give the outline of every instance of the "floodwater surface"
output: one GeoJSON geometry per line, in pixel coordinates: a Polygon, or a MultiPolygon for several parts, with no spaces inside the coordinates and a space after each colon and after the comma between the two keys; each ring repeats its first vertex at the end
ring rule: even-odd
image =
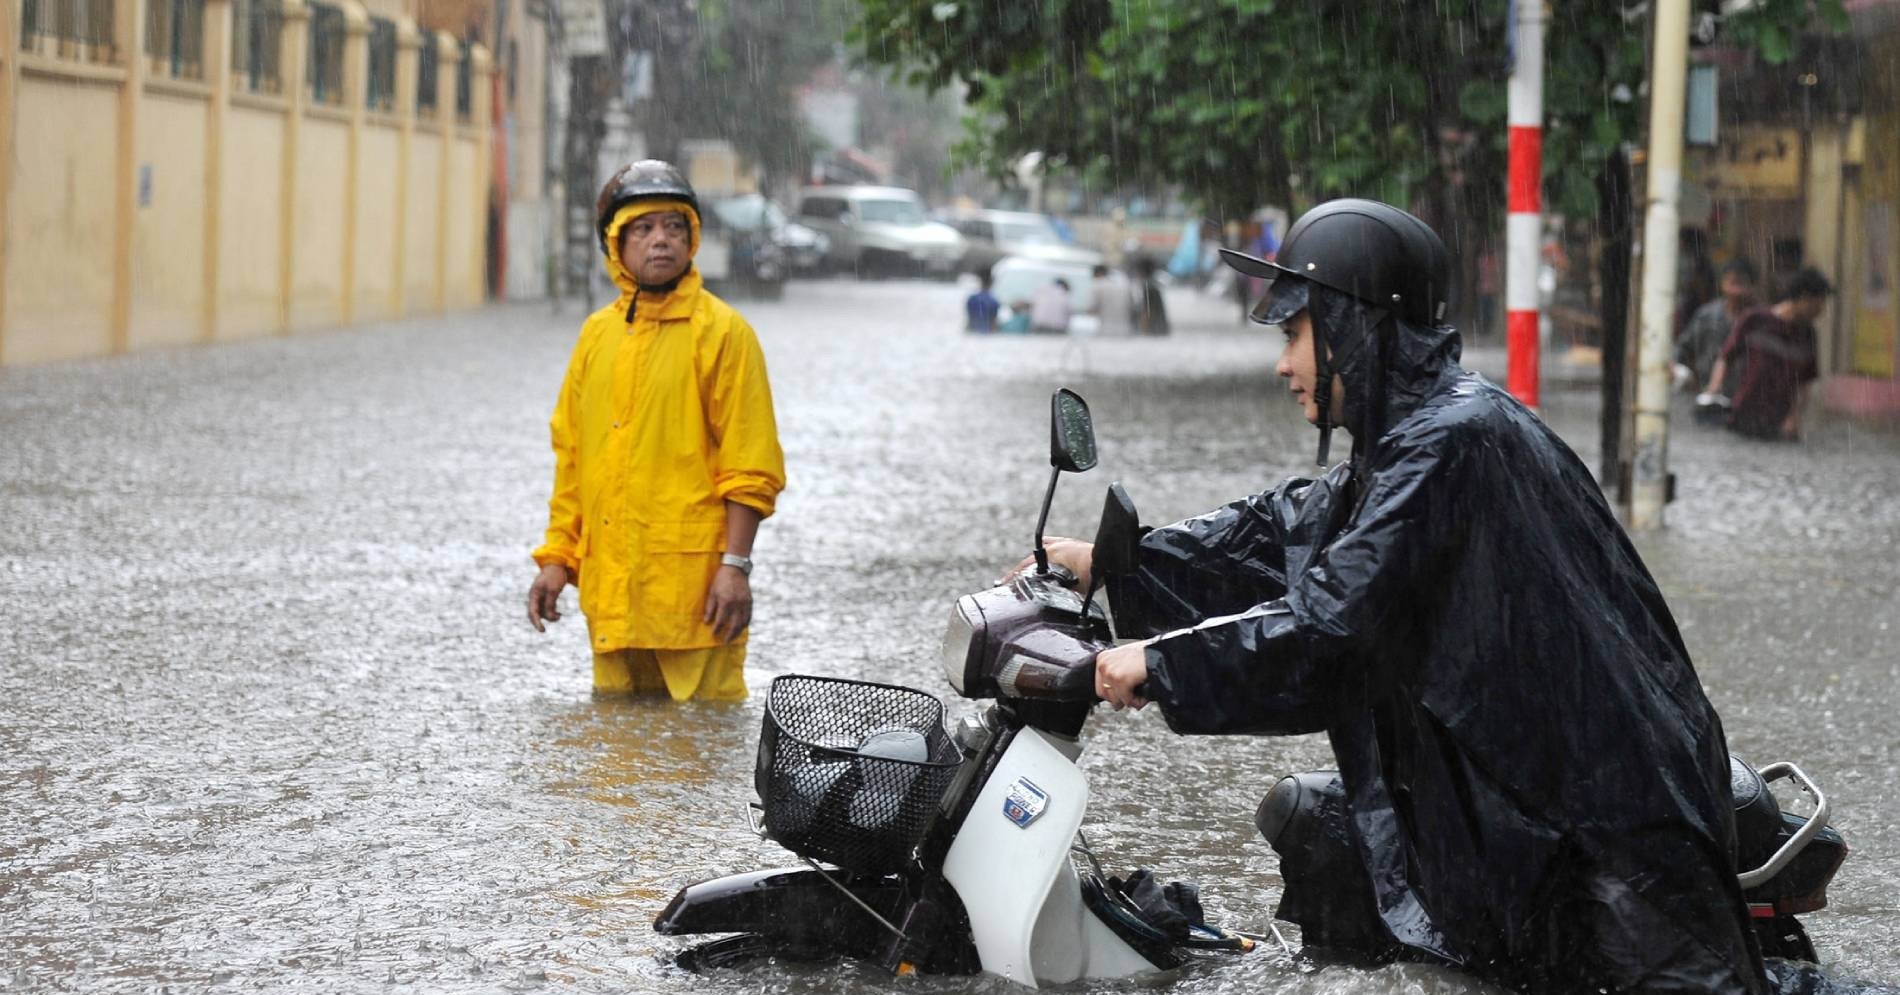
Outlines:
{"type": "MultiPolygon", "coordinates": [[[[1048,394],[1065,383],[1090,399],[1100,443],[1100,468],[1062,481],[1048,531],[1089,535],[1107,483],[1123,480],[1150,523],[1194,514],[1306,468],[1315,438],[1271,377],[1279,336],[1231,324],[1231,306],[1175,291],[1176,336],[1092,341],[961,334],[958,289],[938,283],[795,283],[779,303],[740,303],[766,345],[791,483],[757,545],[749,702],[681,705],[593,697],[579,612],[538,636],[523,617],[551,468],[544,426],[580,316],[528,305],[360,331],[0,371],[0,805],[0,988],[23,991],[269,990],[352,991],[950,992],[1015,990],[997,979],[898,979],[854,965],[764,965],[696,978],[671,964],[679,942],[653,934],[651,920],[684,883],[792,860],[745,828],[765,686],[776,673],[818,673],[919,686],[966,710],[942,678],[935,650],[949,604],[1027,552],[1047,468],[1048,394]]],[[[1892,627],[1900,624],[1900,448],[1890,434],[1823,421],[1801,447],[1748,443],[1677,420],[1672,455],[1681,486],[1668,531],[1639,543],[1668,596],[1735,750],[1758,763],[1795,759],[1834,796],[1834,822],[1854,848],[1823,911],[1805,917],[1824,961],[1841,974],[1900,982],[1900,656],[1892,627]]],[[[1274,857],[1250,824],[1257,799],[1284,772],[1330,765],[1324,738],[1176,739],[1154,711],[1098,714],[1086,735],[1090,840],[1115,872],[1140,866],[1199,884],[1212,920],[1263,930],[1279,894],[1274,857]]],[[[1266,950],[1153,979],[1081,986],[1079,990],[1190,993],[1470,992],[1470,980],[1432,967],[1331,967],[1266,950]]],[[[1594,463],[1595,392],[1550,364],[1547,417],[1594,463]]]]}

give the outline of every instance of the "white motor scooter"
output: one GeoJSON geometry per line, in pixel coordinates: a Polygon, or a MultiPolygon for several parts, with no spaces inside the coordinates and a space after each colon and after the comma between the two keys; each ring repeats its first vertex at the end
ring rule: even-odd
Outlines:
{"type": "MultiPolygon", "coordinates": [[[[687,949],[678,960],[690,968],[716,967],[760,955],[815,960],[848,955],[898,973],[992,973],[1034,988],[1089,978],[1125,977],[1175,968],[1192,949],[1250,951],[1254,938],[1205,925],[1191,887],[1162,887],[1140,872],[1126,882],[1106,877],[1081,833],[1090,784],[1076,764],[1081,730],[1096,703],[1093,657],[1114,642],[1104,612],[1064,569],[1048,567],[1040,539],[1060,473],[1086,471],[1097,461],[1089,412],[1079,395],[1060,389],[1052,400],[1052,474],[1036,529],[1037,570],[958,600],[942,647],[948,681],[963,697],[995,700],[946,733],[941,702],[919,689],[793,674],[772,682],[755,774],[754,830],[805,858],[806,868],[756,871],[702,882],[682,889],[654,923],[660,934],[733,934],[687,949]]],[[[1136,512],[1119,486],[1113,486],[1095,539],[1097,577],[1132,559],[1137,536],[1136,512]]]]}
{"type": "MultiPolygon", "coordinates": [[[[1173,969],[1193,949],[1250,950],[1259,937],[1206,926],[1189,888],[1160,888],[1142,871],[1123,882],[1105,875],[1081,832],[1090,786],[1077,764],[1080,733],[1095,705],[1094,657],[1114,641],[1104,612],[1042,553],[1042,532],[1059,475],[1095,465],[1092,425],[1082,398],[1063,389],[1052,400],[1052,474],[1036,529],[1037,570],[956,602],[942,646],[946,677],[959,695],[991,702],[946,733],[939,699],[918,689],[820,677],[784,676],[773,681],[758,754],[754,829],[804,857],[806,868],[756,871],[693,884],[679,892],[654,924],[661,934],[730,934],[679,954],[688,968],[716,967],[759,955],[812,960],[850,955],[897,973],[993,973],[1032,987],[1173,969]]],[[[1826,889],[1848,853],[1822,790],[1791,762],[1756,768],[1731,757],[1731,778],[1743,894],[1761,951],[1771,957],[1813,962],[1816,953],[1798,916],[1827,906],[1826,889]],[[1769,785],[1784,779],[1800,786],[1815,802],[1808,817],[1782,810],[1769,785]]],[[[1345,792],[1334,771],[1285,776],[1263,798],[1255,823],[1277,854],[1286,893],[1354,935],[1385,935],[1369,894],[1341,883],[1364,872],[1341,864],[1338,822],[1345,792]]],[[[1135,509],[1119,485],[1111,485],[1095,538],[1093,578],[1132,573],[1139,533],[1135,509]]]]}

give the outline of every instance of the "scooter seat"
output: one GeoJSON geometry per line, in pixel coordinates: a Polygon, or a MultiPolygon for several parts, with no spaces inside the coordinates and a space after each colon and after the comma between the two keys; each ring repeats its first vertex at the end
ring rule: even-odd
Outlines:
{"type": "Polygon", "coordinates": [[[1738,846],[1737,863],[1745,868],[1758,866],[1774,853],[1782,840],[1784,822],[1778,802],[1759,773],[1750,765],[1738,757],[1730,755],[1731,788],[1738,846]]]}

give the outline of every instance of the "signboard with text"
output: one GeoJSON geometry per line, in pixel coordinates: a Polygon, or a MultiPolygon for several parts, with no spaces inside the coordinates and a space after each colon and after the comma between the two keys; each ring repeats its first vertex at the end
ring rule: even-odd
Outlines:
{"type": "Polygon", "coordinates": [[[563,48],[570,57],[603,56],[607,51],[607,24],[602,0],[559,0],[558,9],[561,20],[563,48]]]}

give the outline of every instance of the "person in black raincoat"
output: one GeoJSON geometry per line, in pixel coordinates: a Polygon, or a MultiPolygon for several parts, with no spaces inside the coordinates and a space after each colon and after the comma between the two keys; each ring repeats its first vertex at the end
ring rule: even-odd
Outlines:
{"type": "MultiPolygon", "coordinates": [[[[1443,320],[1449,264],[1438,236],[1413,215],[1374,201],[1344,200],[1320,205],[1292,226],[1275,264],[1229,252],[1228,262],[1249,275],[1276,278],[1253,316],[1288,333],[1278,371],[1321,431],[1321,466],[1334,423],[1352,434],[1352,458],[1315,479],[1300,479],[1144,535],[1133,574],[1105,578],[1120,635],[1155,636],[1098,655],[1099,694],[1118,707],[1157,702],[1174,732],[1200,734],[1328,734],[1345,792],[1336,837],[1356,871],[1336,887],[1366,891],[1368,952],[1449,962],[1501,983],[1533,991],[1765,992],[1768,984],[1737,881],[1726,741],[1662,596],[1583,464],[1536,416],[1505,392],[1459,366],[1460,338],[1443,320]]],[[[1279,912],[1319,938],[1352,936],[1312,895],[1297,904],[1291,883],[1279,912]]],[[[1059,540],[1050,556],[1087,578],[1088,544],[1059,540]]]]}

